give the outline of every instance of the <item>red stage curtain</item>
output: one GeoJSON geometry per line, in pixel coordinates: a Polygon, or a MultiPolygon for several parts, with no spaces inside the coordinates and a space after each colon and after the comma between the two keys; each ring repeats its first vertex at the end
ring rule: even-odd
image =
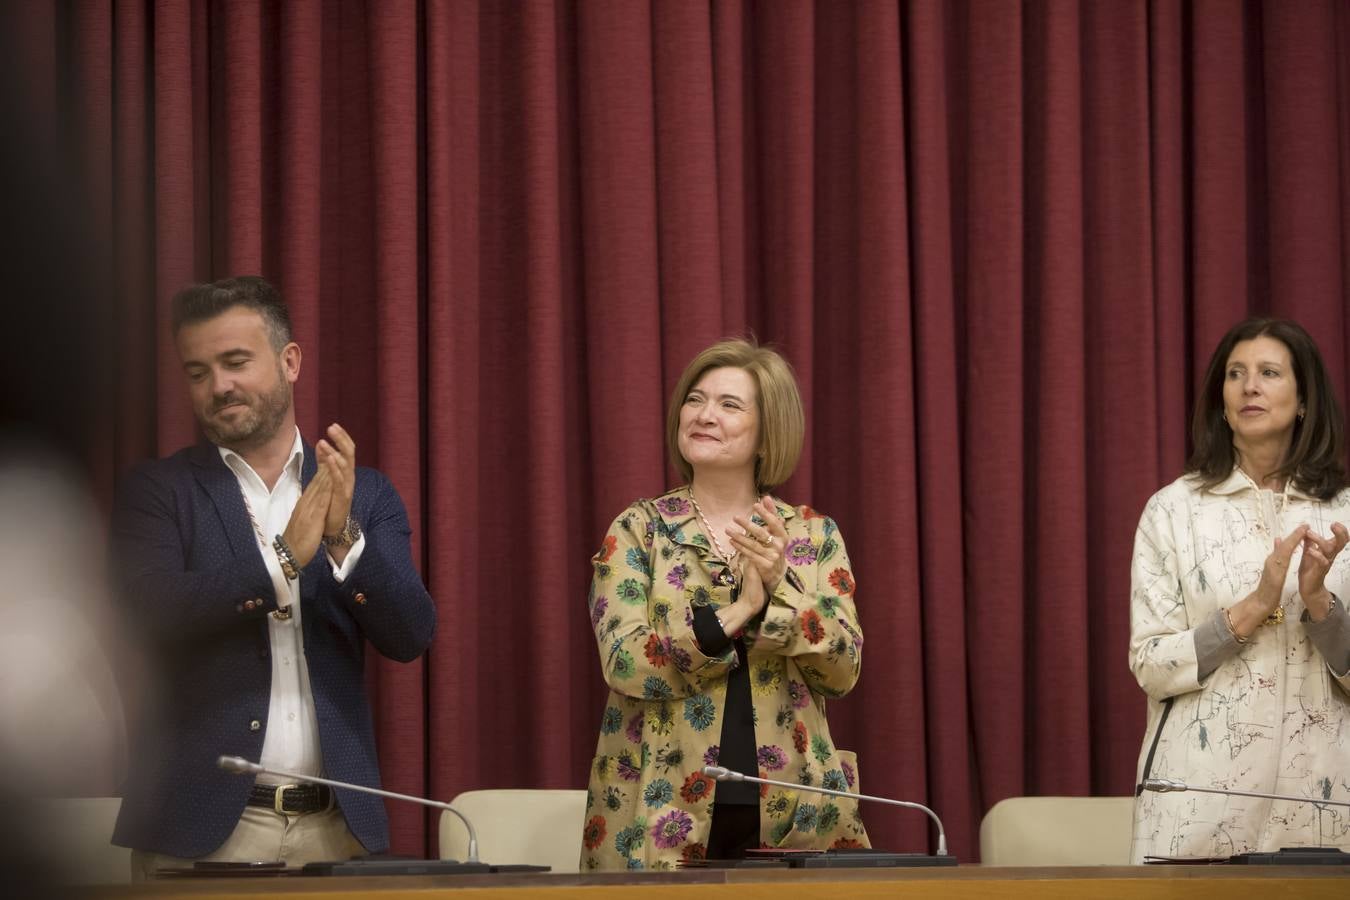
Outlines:
{"type": "MultiPolygon", "coordinates": [[[[182,283],[257,271],[277,281],[293,306],[305,358],[297,405],[306,436],[339,419],[356,435],[361,461],[386,470],[409,503],[420,564],[441,612],[435,647],[418,665],[373,664],[371,676],[385,778],[392,789],[448,797],[471,787],[584,785],[604,693],[585,608],[590,555],[616,511],[671,484],[661,434],[668,389],[693,352],[723,335],[750,331],[781,346],[798,370],[811,424],[802,467],[780,494],[836,516],[853,552],[868,648],[861,685],[830,714],[839,744],[860,751],[865,791],[930,802],[946,820],[954,853],[972,860],[981,813],[1011,794],[1128,794],[1142,726],[1143,700],[1127,669],[1128,561],[1136,521],[1147,495],[1180,473],[1194,383],[1220,333],[1249,311],[1295,316],[1317,336],[1337,381],[1346,387],[1346,263],[1350,253],[1350,11],[1344,3],[1274,0],[797,2],[360,0],[322,2],[90,0],[29,14],[34,92],[60,108],[88,151],[92,216],[115,249],[119,408],[106,456],[110,471],[192,440],[192,424],[164,323],[168,298],[182,283]]],[[[923,846],[924,817],[871,808],[874,841],[900,850],[923,846]]],[[[397,850],[416,853],[436,840],[419,810],[392,808],[397,850]]]]}

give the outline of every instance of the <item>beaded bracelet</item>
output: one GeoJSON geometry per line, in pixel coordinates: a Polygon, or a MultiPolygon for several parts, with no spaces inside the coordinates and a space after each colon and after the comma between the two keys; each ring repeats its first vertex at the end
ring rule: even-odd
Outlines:
{"type": "Polygon", "coordinates": [[[284,540],[281,535],[276,535],[273,542],[273,548],[277,554],[281,569],[287,580],[298,580],[300,566],[289,547],[284,540]]]}

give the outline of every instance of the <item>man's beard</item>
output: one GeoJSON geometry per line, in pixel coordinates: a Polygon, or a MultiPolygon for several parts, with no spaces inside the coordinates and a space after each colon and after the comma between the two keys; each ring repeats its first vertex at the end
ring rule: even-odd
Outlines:
{"type": "Polygon", "coordinates": [[[212,443],[238,451],[252,449],[264,444],[274,436],[280,428],[291,405],[292,397],[291,387],[284,377],[279,377],[279,383],[273,392],[253,396],[231,393],[213,402],[211,413],[233,403],[243,403],[246,411],[237,415],[232,423],[224,423],[212,418],[201,418],[202,429],[212,443]]]}

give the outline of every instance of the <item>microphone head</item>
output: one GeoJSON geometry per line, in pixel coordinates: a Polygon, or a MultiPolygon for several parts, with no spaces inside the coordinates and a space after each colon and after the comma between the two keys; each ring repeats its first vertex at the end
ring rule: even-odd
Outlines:
{"type": "Polygon", "coordinates": [[[1143,788],[1150,791],[1163,792],[1186,791],[1187,787],[1183,782],[1169,779],[1153,778],[1155,779],[1146,779],[1143,783],[1143,788]]]}
{"type": "Polygon", "coordinates": [[[263,767],[238,756],[231,756],[221,755],[217,762],[218,767],[233,774],[259,773],[263,767]]]}

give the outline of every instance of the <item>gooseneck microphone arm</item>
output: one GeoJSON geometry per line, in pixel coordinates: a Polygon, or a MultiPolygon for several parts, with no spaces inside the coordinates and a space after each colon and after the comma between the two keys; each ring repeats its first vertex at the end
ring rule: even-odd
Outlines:
{"type": "Polygon", "coordinates": [[[702,773],[720,781],[738,781],[772,785],[796,791],[800,790],[855,800],[865,800],[922,811],[930,817],[935,824],[938,832],[936,856],[947,856],[945,832],[942,823],[934,811],[928,807],[917,803],[812,786],[750,776],[719,766],[703,766],[702,773]]]}
{"type": "Polygon", "coordinates": [[[329,779],[268,768],[240,757],[221,755],[217,762],[219,768],[234,774],[268,774],[304,782],[320,784],[418,804],[450,812],[456,816],[464,823],[469,835],[467,863],[479,863],[476,833],[468,818],[449,804],[437,801],[329,779]]]}
{"type": "Polygon", "coordinates": [[[1172,779],[1153,778],[1144,780],[1142,787],[1146,790],[1157,792],[1182,792],[1186,791],[1210,793],[1224,795],[1243,796],[1294,802],[1309,803],[1319,806],[1340,806],[1350,808],[1350,802],[1327,800],[1315,798],[1257,792],[1200,787],[1191,785],[1181,781],[1172,779]]]}

